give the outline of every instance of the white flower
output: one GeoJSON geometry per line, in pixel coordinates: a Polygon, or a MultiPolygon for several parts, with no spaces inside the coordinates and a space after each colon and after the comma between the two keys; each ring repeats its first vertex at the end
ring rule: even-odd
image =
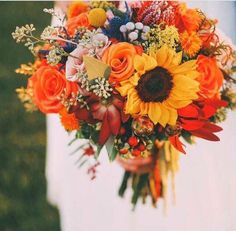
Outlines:
{"type": "Polygon", "coordinates": [[[94,47],[95,52],[94,52],[97,57],[100,58],[101,58],[102,55],[105,50],[110,44],[111,43],[108,38],[108,37],[101,33],[99,33],[94,35],[93,35],[91,39],[92,46],[94,47]]]}

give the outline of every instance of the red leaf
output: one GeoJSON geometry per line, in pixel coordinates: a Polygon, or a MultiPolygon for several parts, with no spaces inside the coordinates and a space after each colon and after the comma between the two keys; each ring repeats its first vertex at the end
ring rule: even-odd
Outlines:
{"type": "Polygon", "coordinates": [[[188,131],[196,130],[200,128],[204,125],[205,121],[195,120],[189,120],[181,119],[181,121],[182,125],[181,123],[182,128],[188,131]]]}
{"type": "Polygon", "coordinates": [[[205,119],[207,119],[214,115],[216,112],[216,108],[210,105],[204,105],[204,107],[202,109],[203,114],[205,119]]]}
{"type": "Polygon", "coordinates": [[[191,134],[200,138],[201,138],[211,141],[218,141],[220,140],[219,137],[218,137],[214,134],[210,132],[206,129],[198,129],[200,130],[191,131],[191,134]]]}
{"type": "Polygon", "coordinates": [[[223,129],[219,126],[212,123],[206,122],[202,128],[206,130],[208,130],[208,131],[213,133],[222,131],[223,129]]]}
{"type": "Polygon", "coordinates": [[[225,107],[228,105],[228,102],[224,100],[216,99],[207,99],[205,102],[205,103],[210,105],[216,108],[225,107]]]}
{"type": "Polygon", "coordinates": [[[169,137],[169,140],[170,142],[176,149],[184,154],[186,154],[185,150],[184,150],[183,146],[186,146],[178,139],[180,138],[176,135],[174,136],[169,137]]]}
{"type": "Polygon", "coordinates": [[[102,123],[101,130],[99,136],[99,141],[98,139],[99,144],[103,145],[104,144],[105,144],[110,135],[111,131],[110,133],[110,129],[108,121],[108,113],[106,112],[104,116],[104,118],[102,123]]]}
{"type": "Polygon", "coordinates": [[[189,106],[179,109],[178,110],[178,115],[182,117],[193,118],[197,118],[198,116],[198,111],[197,107],[192,104],[193,105],[187,105],[189,106]]]}

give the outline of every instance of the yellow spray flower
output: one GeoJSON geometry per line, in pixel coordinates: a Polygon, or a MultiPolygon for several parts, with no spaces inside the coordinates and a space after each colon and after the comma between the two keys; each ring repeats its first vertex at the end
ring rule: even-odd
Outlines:
{"type": "Polygon", "coordinates": [[[136,73],[130,78],[120,83],[121,86],[117,88],[121,95],[127,97],[127,100],[125,108],[125,113],[130,114],[133,116],[142,115],[147,115],[155,124],[159,123],[164,127],[168,124],[175,125],[177,118],[177,109],[184,107],[192,103],[193,100],[198,98],[197,92],[199,91],[199,84],[195,79],[200,75],[196,70],[196,60],[192,60],[181,64],[182,56],[182,52],[177,53],[171,49],[164,45],[163,47],[156,51],[150,51],[150,55],[144,54],[142,56],[136,55],[134,59],[134,66],[136,73]]]}
{"type": "Polygon", "coordinates": [[[96,8],[92,9],[89,13],[88,18],[91,25],[95,27],[99,27],[103,26],[106,20],[107,19],[105,10],[101,8],[96,8]]]}

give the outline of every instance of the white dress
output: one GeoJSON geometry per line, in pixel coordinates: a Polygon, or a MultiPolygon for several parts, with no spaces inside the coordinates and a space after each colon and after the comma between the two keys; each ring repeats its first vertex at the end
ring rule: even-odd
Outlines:
{"type": "MultiPolygon", "coordinates": [[[[236,175],[235,171],[236,159],[236,113],[231,112],[228,116],[227,122],[221,124],[224,129],[219,135],[222,141],[214,143],[198,139],[196,145],[187,146],[187,155],[181,155],[180,170],[177,175],[176,184],[177,203],[173,207],[170,196],[167,215],[163,215],[163,203],[159,202],[159,206],[156,210],[148,203],[144,206],[139,202],[135,212],[131,212],[130,191],[126,194],[124,200],[118,197],[117,192],[122,176],[123,170],[115,163],[109,163],[103,149],[100,160],[101,164],[96,179],[92,182],[86,172],[86,168],[78,169],[75,163],[79,154],[69,155],[83,141],[79,141],[72,147],[67,146],[74,134],[68,135],[61,126],[57,115],[47,115],[47,122],[48,135],[47,152],[46,175],[48,186],[47,191],[49,202],[57,206],[60,212],[61,228],[64,231],[138,231],[146,230],[153,231],[169,231],[173,230],[184,231],[236,231],[236,175]]],[[[220,26],[228,36],[236,38],[234,29],[235,13],[235,2],[194,2],[189,5],[201,7],[209,16],[218,18],[221,22],[220,26]]]]}

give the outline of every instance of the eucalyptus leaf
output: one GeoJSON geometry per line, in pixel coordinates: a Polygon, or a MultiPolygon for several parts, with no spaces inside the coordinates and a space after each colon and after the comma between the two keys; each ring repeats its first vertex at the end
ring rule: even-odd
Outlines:
{"type": "Polygon", "coordinates": [[[115,136],[110,136],[105,145],[106,147],[107,153],[108,151],[109,160],[111,161],[115,160],[117,154],[117,150],[114,146],[114,144],[115,136]]]}

